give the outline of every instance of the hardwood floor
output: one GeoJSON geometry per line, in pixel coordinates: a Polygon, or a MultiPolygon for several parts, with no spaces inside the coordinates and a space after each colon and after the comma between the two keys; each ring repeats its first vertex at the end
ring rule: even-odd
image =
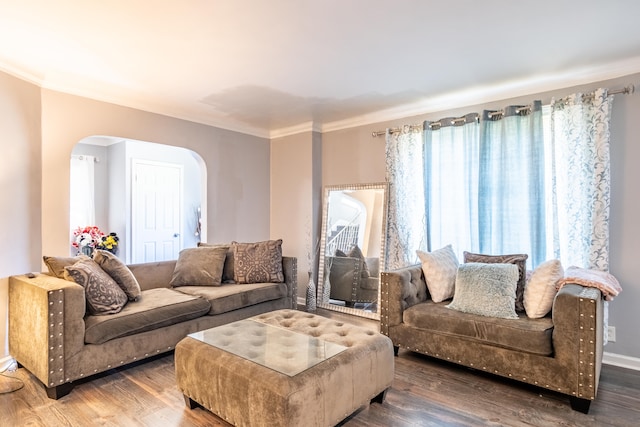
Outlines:
{"type": "MultiPolygon", "coordinates": [[[[561,395],[401,350],[396,360],[395,380],[383,404],[366,405],[340,424],[347,427],[373,426],[638,426],[640,422],[640,373],[607,365],[603,366],[598,397],[592,404],[588,415],[571,410],[567,398],[561,395]]],[[[187,410],[182,396],[175,386],[172,353],[112,371],[78,383],[70,394],[57,401],[48,399],[42,385],[25,368],[9,374],[23,380],[25,387],[13,393],[0,395],[0,426],[227,426],[230,425],[203,409],[187,410]]]]}

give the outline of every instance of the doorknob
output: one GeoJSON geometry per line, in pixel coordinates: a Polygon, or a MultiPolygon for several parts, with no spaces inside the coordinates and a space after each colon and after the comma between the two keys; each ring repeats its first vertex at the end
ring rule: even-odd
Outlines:
{"type": "Polygon", "coordinates": [[[175,238],[179,237],[181,235],[178,233],[174,233],[173,236],[175,238]]]}

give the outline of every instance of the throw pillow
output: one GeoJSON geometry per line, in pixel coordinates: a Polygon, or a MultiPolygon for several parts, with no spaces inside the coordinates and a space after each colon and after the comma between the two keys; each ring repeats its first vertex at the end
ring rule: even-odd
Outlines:
{"type": "Polygon", "coordinates": [[[222,283],[234,283],[234,261],[233,252],[231,248],[230,244],[215,244],[199,242],[197,247],[223,247],[227,249],[225,261],[222,276],[222,283]]]}
{"type": "Polygon", "coordinates": [[[95,250],[93,254],[93,259],[120,287],[125,293],[130,301],[135,301],[141,296],[141,289],[137,280],[131,271],[124,262],[121,261],[117,256],[110,252],[105,250],[95,250]]]}
{"type": "Polygon", "coordinates": [[[356,258],[360,260],[360,273],[362,278],[369,278],[370,274],[366,260],[364,255],[359,247],[356,244],[349,252],[346,256],[356,258]]]}
{"type": "Polygon", "coordinates": [[[90,314],[95,315],[99,315],[114,314],[120,312],[127,302],[127,296],[124,292],[117,284],[96,262],[91,259],[79,261],[70,266],[66,266],[64,275],[65,279],[73,281],[84,288],[87,307],[90,314]]]}
{"type": "Polygon", "coordinates": [[[497,263],[493,264],[479,263],[467,263],[459,266],[456,278],[455,290],[453,301],[446,307],[460,311],[483,316],[510,319],[518,319],[515,309],[515,300],[516,288],[519,276],[518,266],[511,264],[497,263]]]}
{"type": "Polygon", "coordinates": [[[54,276],[58,278],[65,279],[64,270],[65,266],[70,266],[81,260],[89,260],[90,258],[85,255],[80,255],[73,257],[59,257],[43,256],[43,260],[48,269],[49,273],[54,276]]]}
{"type": "Polygon", "coordinates": [[[418,250],[416,252],[422,264],[422,270],[424,274],[427,287],[431,296],[432,301],[437,303],[453,297],[454,293],[456,276],[459,263],[451,245],[448,245],[443,248],[430,252],[431,253],[418,250]]]}
{"type": "Polygon", "coordinates": [[[207,247],[189,248],[181,250],[170,282],[171,287],[188,286],[220,286],[222,282],[223,269],[226,256],[228,250],[225,245],[220,247],[207,247]]]}
{"type": "Polygon", "coordinates": [[[516,293],[516,311],[525,311],[523,302],[524,296],[524,291],[526,283],[526,262],[528,258],[527,254],[494,255],[488,255],[471,253],[464,251],[464,262],[493,263],[515,264],[518,268],[519,272],[519,276],[516,293]]]}
{"type": "Polygon", "coordinates": [[[348,255],[343,251],[339,249],[336,249],[335,254],[336,257],[348,257],[348,255]]]}
{"type": "Polygon", "coordinates": [[[556,259],[542,262],[532,273],[530,279],[526,285],[524,293],[524,305],[526,313],[529,318],[541,318],[547,315],[551,311],[554,299],[557,293],[556,282],[564,276],[564,271],[560,261],[556,259]]]}
{"type": "Polygon", "coordinates": [[[280,283],[284,282],[284,276],[282,268],[282,239],[252,243],[244,243],[232,242],[232,247],[234,255],[234,280],[238,283],[280,283]]]}

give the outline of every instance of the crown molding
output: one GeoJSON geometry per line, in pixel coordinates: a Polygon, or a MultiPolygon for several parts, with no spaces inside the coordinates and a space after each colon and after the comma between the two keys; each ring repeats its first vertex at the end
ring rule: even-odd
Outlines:
{"type": "Polygon", "coordinates": [[[301,124],[285,128],[278,129],[271,131],[269,136],[271,140],[272,139],[284,137],[298,134],[308,132],[322,132],[322,127],[313,121],[309,121],[301,124]]]}

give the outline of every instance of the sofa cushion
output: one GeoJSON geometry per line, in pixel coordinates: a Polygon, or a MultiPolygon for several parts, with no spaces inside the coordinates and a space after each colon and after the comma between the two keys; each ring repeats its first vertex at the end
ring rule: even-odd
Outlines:
{"type": "Polygon", "coordinates": [[[457,336],[518,351],[547,356],[553,353],[552,339],[553,323],[550,316],[537,319],[528,319],[524,313],[518,313],[518,319],[514,320],[488,317],[460,312],[446,308],[446,302],[438,303],[429,300],[410,307],[403,312],[403,321],[406,325],[420,329],[426,329],[441,334],[451,336],[453,341],[457,336]]]}
{"type": "Polygon", "coordinates": [[[43,256],[43,260],[48,269],[49,273],[57,278],[64,279],[64,269],[66,266],[70,266],[81,260],[86,260],[91,259],[86,255],[79,255],[74,257],[61,257],[43,256]]]}
{"type": "Polygon", "coordinates": [[[491,263],[503,263],[514,264],[518,267],[519,275],[516,291],[516,301],[515,303],[516,311],[524,311],[524,291],[526,284],[526,263],[528,258],[527,254],[490,255],[472,253],[464,251],[464,262],[491,263]]]}
{"type": "Polygon", "coordinates": [[[120,312],[127,302],[127,297],[125,293],[109,275],[92,259],[88,259],[79,261],[72,265],[65,267],[65,279],[75,282],[84,288],[87,307],[89,313],[95,315],[101,315],[114,314],[120,312]]]}
{"type": "Polygon", "coordinates": [[[140,295],[141,291],[139,283],[131,271],[124,262],[121,261],[117,256],[106,250],[95,250],[93,256],[94,261],[116,282],[125,293],[130,301],[135,301],[140,295]]]}
{"type": "Polygon", "coordinates": [[[541,263],[532,273],[526,285],[524,295],[524,305],[527,316],[531,318],[538,318],[543,317],[551,311],[554,299],[557,292],[556,284],[564,275],[564,271],[560,261],[556,259],[541,263]]]}
{"type": "Polygon", "coordinates": [[[284,276],[282,268],[282,239],[252,243],[244,243],[232,242],[232,247],[234,255],[234,279],[236,283],[280,283],[284,282],[284,276]]]}
{"type": "Polygon", "coordinates": [[[170,284],[172,287],[184,286],[219,286],[222,282],[222,275],[227,249],[226,247],[200,247],[196,248],[181,249],[170,284]]]}
{"type": "Polygon", "coordinates": [[[208,301],[210,305],[209,315],[215,315],[220,314],[268,301],[274,300],[286,297],[287,293],[287,288],[285,283],[261,283],[257,284],[224,284],[218,287],[185,286],[175,289],[186,294],[201,297],[208,301]]]}
{"type": "Polygon", "coordinates": [[[447,307],[460,311],[479,315],[509,319],[517,319],[515,308],[516,287],[519,275],[517,266],[510,264],[467,263],[459,266],[456,278],[455,293],[452,301],[447,307]]]}
{"type": "Polygon", "coordinates": [[[427,287],[431,296],[431,299],[435,302],[441,302],[454,296],[456,276],[459,263],[451,244],[432,252],[415,251],[420,260],[427,287]]]}
{"type": "Polygon", "coordinates": [[[235,283],[234,278],[234,262],[233,251],[230,244],[216,244],[201,242],[199,242],[197,246],[200,247],[222,247],[227,248],[222,277],[222,283],[235,283]]]}
{"type": "Polygon", "coordinates": [[[211,307],[205,299],[185,294],[168,288],[156,288],[142,291],[138,301],[128,303],[120,313],[109,316],[86,316],[85,321],[85,342],[91,344],[100,344],[116,338],[132,335],[164,327],[200,317],[206,314],[211,307]]]}

